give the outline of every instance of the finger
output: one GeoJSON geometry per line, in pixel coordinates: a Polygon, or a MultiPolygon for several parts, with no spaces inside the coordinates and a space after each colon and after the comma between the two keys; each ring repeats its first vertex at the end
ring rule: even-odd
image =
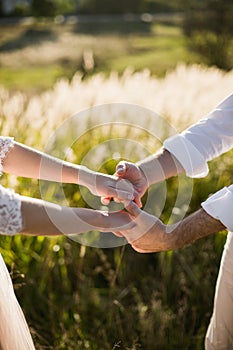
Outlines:
{"type": "Polygon", "coordinates": [[[104,205],[108,205],[112,197],[113,198],[114,198],[116,202],[120,203],[121,202],[128,202],[134,199],[134,194],[129,192],[130,191],[118,190],[120,189],[109,188],[108,191],[108,197],[101,197],[101,203],[104,205]]]}
{"type": "Polygon", "coordinates": [[[118,202],[129,202],[133,200],[134,199],[134,195],[131,193],[125,191],[117,190],[117,191],[116,195],[113,195],[113,198],[118,202]]]}
{"type": "MultiPolygon", "coordinates": [[[[132,245],[140,239],[144,234],[145,233],[142,233],[135,221],[133,222],[134,226],[129,228],[124,228],[116,229],[112,231],[115,235],[115,233],[121,237],[123,237],[132,245]]],[[[138,248],[138,243],[135,243],[135,245],[134,249],[143,249],[139,246],[138,248]]]]}
{"type": "Polygon", "coordinates": [[[113,231],[115,232],[111,232],[118,237],[125,237],[119,232],[121,231],[113,231]]]}
{"type": "Polygon", "coordinates": [[[125,207],[129,214],[136,218],[139,214],[140,216],[141,210],[137,205],[137,204],[132,201],[125,207]]]}
{"type": "MultiPolygon", "coordinates": [[[[119,211],[114,211],[109,213],[109,223],[112,229],[111,231],[117,232],[126,231],[130,231],[137,226],[136,225],[135,219],[134,221],[131,216],[126,213],[125,210],[121,210],[119,211]]],[[[124,235],[124,232],[121,233],[124,235]]]]}
{"type": "Polygon", "coordinates": [[[123,201],[121,200],[117,197],[113,197],[114,202],[117,203],[121,203],[123,201]]]}
{"type": "Polygon", "coordinates": [[[111,198],[112,197],[101,197],[101,203],[104,205],[109,205],[111,198]]]}
{"type": "MultiPolygon", "coordinates": [[[[111,229],[111,231],[118,232],[123,231],[128,232],[132,232],[132,230],[138,225],[133,221],[132,221],[128,223],[117,227],[111,229]]],[[[124,236],[122,233],[121,236],[124,236]]],[[[138,239],[138,236],[137,237],[138,239]]]]}
{"type": "MultiPolygon", "coordinates": [[[[101,197],[101,203],[106,206],[108,206],[112,198],[115,201],[113,202],[120,203],[124,203],[126,207],[127,206],[131,200],[135,199],[136,198],[131,195],[125,195],[124,193],[124,198],[114,197],[101,197]]],[[[137,205],[141,207],[142,207],[142,205],[140,199],[140,197],[138,202],[137,200],[137,205]]]]}
{"type": "Polygon", "coordinates": [[[112,231],[115,235],[119,237],[124,238],[126,239],[128,243],[132,244],[135,239],[131,237],[135,235],[133,235],[133,229],[135,228],[129,228],[131,229],[126,229],[122,230],[122,228],[119,232],[119,230],[112,231]]]}
{"type": "MultiPolygon", "coordinates": [[[[112,232],[130,231],[136,227],[136,223],[131,219],[131,221],[125,220],[127,221],[120,219],[120,222],[117,217],[114,217],[114,212],[110,213],[111,217],[109,217],[109,220],[105,217],[106,220],[104,223],[99,226],[99,229],[103,232],[107,232],[111,231],[112,232]]],[[[105,216],[105,214],[105,213],[100,211],[100,212],[105,216]]],[[[115,212],[115,214],[119,214],[121,212],[115,212]]]]}
{"type": "Polygon", "coordinates": [[[121,161],[121,163],[120,161],[116,167],[116,175],[119,176],[124,176],[126,172],[127,168],[127,165],[125,161],[121,161]]]}
{"type": "Polygon", "coordinates": [[[131,244],[132,248],[139,253],[151,253],[151,251],[139,248],[135,245],[133,244],[131,244]]]}
{"type": "Polygon", "coordinates": [[[142,204],[141,199],[138,193],[136,193],[138,192],[134,193],[134,202],[139,206],[137,207],[142,208],[142,204]]]}

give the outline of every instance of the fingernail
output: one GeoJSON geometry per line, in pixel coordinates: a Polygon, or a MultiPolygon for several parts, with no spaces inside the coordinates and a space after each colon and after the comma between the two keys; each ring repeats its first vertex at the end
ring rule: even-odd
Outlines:
{"type": "Polygon", "coordinates": [[[102,215],[108,217],[109,216],[109,212],[107,211],[99,211],[102,215]]]}
{"type": "Polygon", "coordinates": [[[123,173],[124,172],[124,168],[122,167],[117,169],[117,173],[123,173]]]}
{"type": "Polygon", "coordinates": [[[123,164],[119,165],[119,167],[117,169],[117,171],[124,172],[126,170],[126,166],[123,164]]]}

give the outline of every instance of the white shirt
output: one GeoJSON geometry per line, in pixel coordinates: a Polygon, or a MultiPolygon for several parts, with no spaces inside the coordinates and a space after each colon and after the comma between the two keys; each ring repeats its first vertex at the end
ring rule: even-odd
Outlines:
{"type": "MultiPolygon", "coordinates": [[[[207,162],[233,148],[233,94],[231,94],[218,105],[213,111],[200,121],[183,132],[168,139],[164,143],[164,147],[177,158],[185,170],[188,177],[205,177],[208,173],[208,164],[207,162]]],[[[233,217],[232,213],[233,205],[233,184],[227,188],[222,189],[202,203],[202,207],[206,210],[208,214],[221,221],[229,230],[233,231],[233,217]]]]}

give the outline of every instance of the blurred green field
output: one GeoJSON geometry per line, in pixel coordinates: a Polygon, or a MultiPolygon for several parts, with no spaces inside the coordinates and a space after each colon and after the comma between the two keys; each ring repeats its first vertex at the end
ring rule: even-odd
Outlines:
{"type": "Polygon", "coordinates": [[[181,62],[190,63],[201,62],[200,58],[188,50],[181,28],[176,22],[170,24],[164,23],[141,23],[138,29],[137,24],[126,23],[106,23],[98,26],[88,25],[67,25],[61,26],[45,23],[39,23],[35,25],[1,26],[0,31],[0,83],[8,88],[32,91],[38,91],[52,87],[55,82],[62,77],[70,79],[76,71],[81,71],[85,77],[101,72],[108,74],[114,70],[121,73],[129,66],[134,71],[140,71],[148,68],[154,75],[163,76],[168,69],[173,69],[181,62]]]}

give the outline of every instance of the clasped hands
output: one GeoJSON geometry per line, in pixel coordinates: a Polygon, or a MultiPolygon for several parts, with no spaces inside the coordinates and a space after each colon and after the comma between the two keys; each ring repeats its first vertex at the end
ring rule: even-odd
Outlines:
{"type": "MultiPolygon", "coordinates": [[[[124,216],[124,220],[122,220],[122,226],[124,225],[125,219],[125,215],[127,215],[129,220],[132,224],[129,228],[124,228],[121,230],[112,232],[119,237],[125,237],[127,240],[135,250],[141,253],[160,251],[169,249],[168,235],[166,233],[166,226],[156,217],[141,210],[142,204],[141,199],[148,187],[148,182],[144,173],[138,165],[122,161],[116,166],[116,172],[113,176],[96,173],[95,178],[95,182],[90,182],[88,187],[91,192],[96,195],[102,196],[101,199],[102,204],[108,205],[112,197],[115,202],[123,202],[125,206],[124,216]]],[[[119,217],[118,227],[121,227],[121,218],[119,217]]]]}

